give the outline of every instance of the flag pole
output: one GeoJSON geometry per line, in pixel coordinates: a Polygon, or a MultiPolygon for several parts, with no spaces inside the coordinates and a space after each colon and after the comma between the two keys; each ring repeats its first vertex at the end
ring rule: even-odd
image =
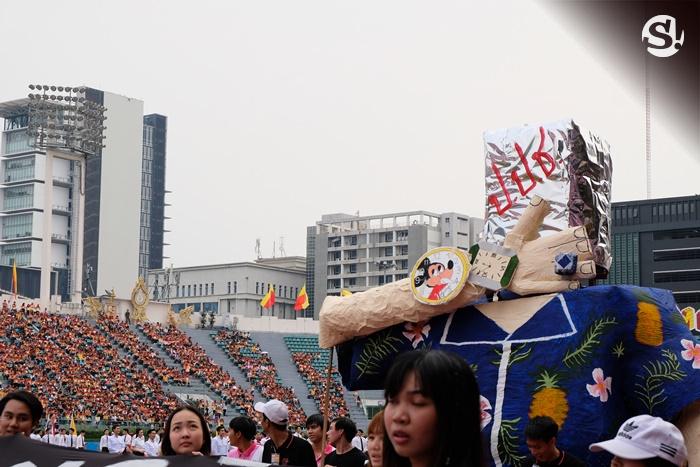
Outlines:
{"type": "Polygon", "coordinates": [[[327,442],[326,440],[330,415],[329,411],[330,387],[331,380],[332,374],[332,367],[334,347],[331,347],[330,352],[327,374],[325,393],[324,397],[325,397],[323,410],[324,418],[323,426],[322,445],[322,458],[321,465],[324,465],[325,459],[325,451],[327,442]]]}

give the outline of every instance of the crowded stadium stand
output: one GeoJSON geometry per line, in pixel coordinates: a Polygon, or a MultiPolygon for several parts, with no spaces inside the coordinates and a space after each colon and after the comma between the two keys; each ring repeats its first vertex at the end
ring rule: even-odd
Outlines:
{"type": "MultiPolygon", "coordinates": [[[[310,397],[315,401],[320,411],[323,407],[323,395],[325,391],[330,351],[326,349],[319,349],[317,336],[285,336],[284,340],[298,370],[307,386],[310,397]]],[[[334,368],[332,372],[330,395],[330,409],[331,417],[344,416],[349,416],[349,412],[337,369],[334,368]]]]}
{"type": "MultiPolygon", "coordinates": [[[[303,425],[307,416],[321,411],[327,371],[329,351],[320,349],[316,335],[292,336],[274,332],[254,333],[228,329],[179,329],[152,323],[131,324],[102,314],[97,320],[77,316],[39,312],[37,306],[9,305],[4,302],[0,316],[0,393],[18,389],[25,389],[37,394],[46,408],[47,417],[65,420],[73,415],[77,423],[104,426],[116,422],[125,424],[162,423],[167,415],[176,405],[187,402],[199,407],[213,426],[241,414],[257,418],[253,406],[254,401],[276,398],[285,401],[290,408],[290,426],[303,425]]],[[[342,388],[338,373],[334,369],[330,404],[331,416],[349,415],[365,428],[368,419],[356,398],[342,388]]]]}
{"type": "Polygon", "coordinates": [[[100,420],[149,422],[163,420],[178,402],[173,396],[164,393],[159,382],[150,376],[146,370],[137,368],[134,362],[120,356],[116,348],[103,334],[79,317],[48,314],[19,307],[16,311],[5,308],[0,311],[0,371],[9,386],[4,390],[25,389],[36,394],[47,409],[47,413],[62,416],[72,413],[76,420],[95,422],[100,420]]]}
{"type": "Polygon", "coordinates": [[[254,342],[247,332],[231,330],[221,330],[215,334],[211,334],[212,339],[222,348],[227,355],[242,371],[246,376],[247,380],[256,388],[265,399],[278,399],[287,403],[290,413],[290,425],[303,425],[307,416],[301,406],[293,387],[284,385],[269,354],[261,349],[258,343],[254,342]]]}

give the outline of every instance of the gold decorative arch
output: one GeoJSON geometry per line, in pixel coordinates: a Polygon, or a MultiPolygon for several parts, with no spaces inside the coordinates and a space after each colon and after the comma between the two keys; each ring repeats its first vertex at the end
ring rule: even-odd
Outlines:
{"type": "Polygon", "coordinates": [[[131,294],[131,304],[133,309],[132,318],[135,322],[141,322],[146,321],[146,309],[150,301],[148,293],[148,289],[142,276],[138,278],[131,294]]]}

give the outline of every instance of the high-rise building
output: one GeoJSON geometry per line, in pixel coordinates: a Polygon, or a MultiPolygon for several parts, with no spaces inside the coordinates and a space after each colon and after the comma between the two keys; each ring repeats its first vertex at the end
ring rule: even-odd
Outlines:
{"type": "MultiPolygon", "coordinates": [[[[10,268],[14,260],[18,267],[20,294],[34,298],[38,297],[42,262],[47,250],[51,255],[51,294],[61,295],[63,300],[69,300],[71,295],[81,292],[91,295],[100,295],[112,290],[120,297],[129,297],[139,272],[142,196],[145,123],[142,101],[86,87],[85,98],[106,107],[105,147],[93,155],[88,155],[82,169],[82,162],[63,158],[59,155],[48,159],[46,151],[34,147],[27,133],[29,98],[0,103],[0,116],[4,121],[0,154],[2,161],[0,172],[4,184],[0,189],[0,205],[2,216],[2,244],[0,248],[0,288],[9,290],[11,282],[10,268]],[[77,201],[80,189],[85,193],[83,239],[79,242],[78,227],[81,204],[77,201]],[[48,198],[51,202],[50,239],[43,232],[48,198]],[[81,268],[75,263],[80,260],[76,252],[79,244],[83,244],[81,268]],[[45,176],[53,173],[50,185],[45,176]],[[51,242],[50,249],[45,248],[44,242],[51,242]],[[45,192],[48,185],[51,193],[45,192]],[[85,180],[80,180],[82,172],[85,180]]],[[[152,164],[151,183],[159,183],[164,176],[165,131],[162,135],[162,170],[152,164]]],[[[162,257],[162,223],[161,219],[160,252],[162,257]]],[[[157,147],[159,143],[153,143],[154,160],[157,147]]]]}
{"type": "Polygon", "coordinates": [[[599,282],[613,284],[630,284],[671,290],[680,307],[690,306],[700,310],[700,195],[612,203],[612,256],[613,260],[608,279],[599,282]]]}
{"type": "Polygon", "coordinates": [[[452,246],[467,251],[476,240],[483,229],[483,220],[458,213],[437,214],[424,211],[413,211],[400,213],[361,217],[344,214],[323,215],[321,221],[307,228],[307,269],[306,286],[311,306],[306,311],[306,316],[317,318],[322,303],[327,295],[338,295],[344,289],[357,292],[405,278],[417,260],[430,249],[440,246],[452,246]]]}
{"type": "Polygon", "coordinates": [[[146,278],[149,269],[161,269],[163,265],[165,191],[166,148],[167,134],[167,117],[156,114],[144,116],[143,137],[143,151],[141,197],[141,219],[139,253],[139,276],[146,278]]]}

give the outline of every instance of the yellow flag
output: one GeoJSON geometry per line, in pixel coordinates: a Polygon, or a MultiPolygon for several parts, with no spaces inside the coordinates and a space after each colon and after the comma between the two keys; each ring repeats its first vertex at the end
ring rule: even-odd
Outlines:
{"type": "Polygon", "coordinates": [[[70,429],[72,429],[74,434],[76,435],[78,434],[74,418],[73,414],[71,414],[70,421],[70,429]]]}
{"type": "Polygon", "coordinates": [[[16,262],[17,261],[13,260],[12,279],[12,291],[15,298],[16,299],[18,287],[18,282],[17,273],[16,262]]]}
{"type": "Polygon", "coordinates": [[[347,289],[341,289],[340,296],[342,297],[346,297],[352,295],[352,292],[347,289]]]}

